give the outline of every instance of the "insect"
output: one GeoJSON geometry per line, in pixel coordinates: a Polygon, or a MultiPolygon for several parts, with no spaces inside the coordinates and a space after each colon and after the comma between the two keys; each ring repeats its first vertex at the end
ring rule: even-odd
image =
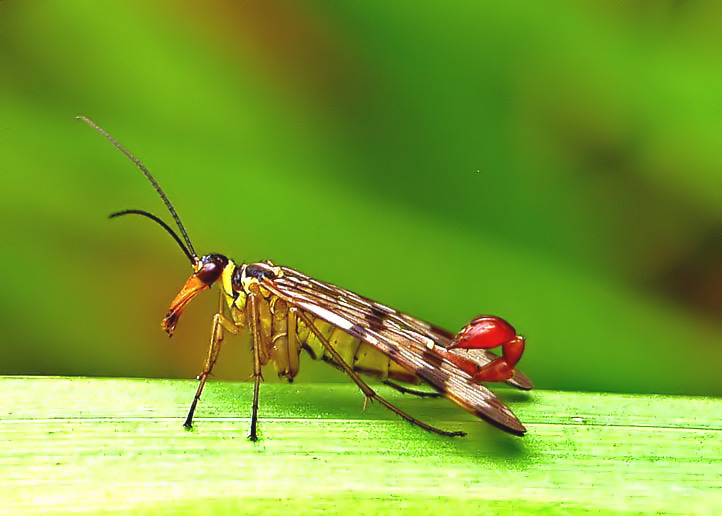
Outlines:
{"type": "Polygon", "coordinates": [[[184,308],[201,292],[219,284],[219,308],[213,319],[209,349],[184,426],[191,429],[193,417],[204,387],[218,357],[225,332],[236,335],[247,327],[251,334],[254,387],[249,440],[257,440],[259,393],[263,366],[272,362],[279,376],[291,382],[299,371],[301,350],[317,360],[324,360],[347,374],[361,390],[367,401],[376,401],[407,421],[428,431],[445,436],[464,436],[464,432],[439,429],[412,416],[379,395],[360,375],[374,377],[400,392],[430,397],[444,396],[467,411],[512,434],[522,436],[527,430],[513,413],[482,382],[504,382],[524,390],[532,389],[531,381],[515,368],[524,350],[525,341],[506,320],[493,316],[478,316],[455,335],[435,326],[344,289],[309,277],[291,268],[279,266],[269,261],[240,265],[224,255],[212,253],[199,258],[175,209],[155,179],[142,163],[103,129],[88,118],[80,116],[82,120],[106,138],[141,170],[160,196],[178,227],[181,237],[161,219],[144,210],[130,209],[110,214],[111,218],[133,214],[145,217],[155,222],[171,235],[190,261],[193,271],[171,304],[160,325],[169,335],[173,335],[184,308]],[[398,383],[430,385],[435,392],[411,389],[398,383]],[[498,356],[488,349],[501,347],[502,355],[498,356]]]}

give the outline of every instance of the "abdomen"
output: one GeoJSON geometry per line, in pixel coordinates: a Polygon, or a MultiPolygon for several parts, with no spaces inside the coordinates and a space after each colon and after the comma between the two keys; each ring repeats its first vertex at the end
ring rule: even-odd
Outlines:
{"type": "MultiPolygon", "coordinates": [[[[370,345],[352,336],[340,329],[319,318],[314,318],[311,314],[306,314],[312,321],[321,334],[325,336],[346,363],[352,366],[355,371],[384,380],[389,379],[410,383],[419,383],[420,381],[413,372],[400,366],[370,345]]],[[[312,358],[318,360],[322,359],[334,363],[333,359],[317,336],[307,328],[303,321],[299,321],[297,333],[298,340],[312,358]]]]}

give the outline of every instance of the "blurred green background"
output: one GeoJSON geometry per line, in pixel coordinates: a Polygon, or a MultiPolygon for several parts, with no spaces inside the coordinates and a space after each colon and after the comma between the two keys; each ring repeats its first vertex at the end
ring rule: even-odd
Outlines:
{"type": "MultiPolygon", "coordinates": [[[[109,212],[129,208],[147,209],[169,220],[159,199],[139,172],[95,132],[72,117],[83,114],[93,118],[146,163],[176,205],[199,252],[220,251],[241,262],[270,258],[456,331],[479,312],[503,315],[529,339],[521,368],[543,388],[722,395],[722,7],[720,2],[429,2],[117,2],[69,1],[24,2],[0,1],[0,238],[2,267],[0,373],[194,377],[204,360],[216,295],[204,294],[187,310],[172,341],[160,330],[158,322],[190,271],[186,258],[159,228],[140,217],[108,221],[109,212]]],[[[244,337],[227,341],[215,372],[218,378],[248,378],[251,352],[244,337]]],[[[340,373],[307,359],[303,363],[300,381],[344,381],[340,373]]]]}

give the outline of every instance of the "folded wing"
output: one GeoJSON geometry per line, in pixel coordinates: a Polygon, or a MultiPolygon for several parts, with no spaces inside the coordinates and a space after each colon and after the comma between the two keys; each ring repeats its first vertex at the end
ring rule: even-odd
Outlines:
{"type": "MultiPolygon", "coordinates": [[[[473,382],[469,375],[434,351],[435,346],[446,347],[451,339],[450,334],[424,322],[341,288],[308,277],[292,269],[283,267],[280,277],[263,280],[262,286],[297,308],[322,319],[370,345],[400,365],[412,371],[420,378],[459,406],[494,425],[516,435],[523,435],[526,430],[516,416],[487,387],[473,382]]],[[[461,356],[476,361],[482,365],[496,357],[493,353],[474,353],[472,357],[467,351],[461,356]]],[[[521,388],[531,384],[524,375],[512,379],[514,384],[521,388]]]]}

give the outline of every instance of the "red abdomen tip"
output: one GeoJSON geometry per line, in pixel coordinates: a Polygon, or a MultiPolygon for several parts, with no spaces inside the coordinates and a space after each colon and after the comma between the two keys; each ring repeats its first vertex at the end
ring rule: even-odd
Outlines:
{"type": "Polygon", "coordinates": [[[500,346],[506,342],[510,341],[516,337],[516,331],[510,324],[500,317],[492,316],[479,316],[461,330],[449,349],[457,348],[470,349],[489,349],[500,346]]]}

